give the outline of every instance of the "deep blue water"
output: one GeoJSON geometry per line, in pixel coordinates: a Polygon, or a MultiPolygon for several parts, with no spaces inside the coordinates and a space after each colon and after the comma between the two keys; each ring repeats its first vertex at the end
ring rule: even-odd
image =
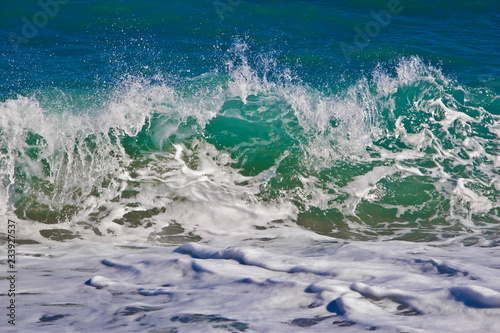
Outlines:
{"type": "Polygon", "coordinates": [[[305,81],[320,84],[331,84],[342,78],[350,80],[372,70],[379,63],[395,63],[402,57],[418,55],[426,62],[438,65],[449,75],[463,82],[473,82],[498,78],[500,69],[500,3],[496,1],[381,1],[192,1],[61,1],[54,18],[46,15],[38,1],[4,1],[2,5],[0,33],[3,37],[0,44],[2,57],[0,72],[3,79],[1,94],[13,94],[49,86],[81,89],[110,84],[126,75],[140,73],[149,75],[160,72],[182,77],[192,77],[221,67],[225,54],[237,37],[252,46],[251,59],[270,52],[285,66],[290,68],[305,81]],[[378,33],[367,40],[362,36],[355,41],[358,29],[363,32],[378,33]],[[355,51],[342,52],[342,42],[352,47],[355,51]],[[39,28],[33,23],[43,23],[39,28]],[[345,54],[349,54],[350,62],[346,59],[345,54]],[[35,31],[26,22],[32,23],[35,31]]]}

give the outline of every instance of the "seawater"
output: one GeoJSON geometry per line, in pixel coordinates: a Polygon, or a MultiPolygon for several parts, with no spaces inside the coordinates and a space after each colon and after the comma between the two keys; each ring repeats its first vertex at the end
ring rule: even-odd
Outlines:
{"type": "Polygon", "coordinates": [[[0,262],[16,257],[7,279],[0,279],[1,327],[4,332],[143,332],[362,332],[500,332],[499,246],[500,242],[500,2],[496,0],[461,1],[359,0],[324,1],[198,0],[169,1],[95,0],[3,0],[0,7],[0,262]],[[7,321],[13,299],[15,304],[15,326],[7,321]]]}
{"type": "Polygon", "coordinates": [[[133,235],[142,241],[165,243],[204,239],[215,230],[279,227],[287,222],[321,234],[345,239],[431,241],[457,237],[467,243],[498,239],[500,182],[499,5],[497,1],[402,1],[246,1],[222,2],[200,1],[108,1],[65,1],[48,9],[37,2],[7,3],[2,7],[0,114],[0,207],[2,214],[11,214],[30,227],[25,241],[92,239],[133,235]]]}

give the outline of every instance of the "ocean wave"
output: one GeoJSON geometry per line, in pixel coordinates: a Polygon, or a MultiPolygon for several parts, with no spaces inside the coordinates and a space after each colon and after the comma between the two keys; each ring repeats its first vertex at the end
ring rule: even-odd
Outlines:
{"type": "MultiPolygon", "coordinates": [[[[70,237],[124,236],[129,228],[137,229],[136,236],[155,241],[162,238],[162,229],[178,224],[183,235],[210,237],[208,231],[255,227],[268,228],[274,223],[296,223],[317,232],[340,237],[430,240],[472,232],[491,232],[498,223],[500,179],[498,95],[486,86],[472,87],[461,85],[418,57],[401,58],[395,66],[380,64],[369,74],[351,82],[340,81],[321,87],[306,83],[269,54],[248,59],[249,47],[243,42],[236,42],[219,69],[188,79],[174,79],[165,75],[125,77],[110,91],[104,91],[95,99],[90,91],[79,97],[90,102],[82,106],[63,93],[51,99],[48,91],[40,91],[30,96],[19,96],[0,103],[0,174],[4,185],[0,194],[3,213],[14,212],[18,218],[38,222],[36,230],[51,230],[47,223],[71,231],[70,237]]],[[[45,232],[49,239],[63,237],[56,233],[45,232]]]]}

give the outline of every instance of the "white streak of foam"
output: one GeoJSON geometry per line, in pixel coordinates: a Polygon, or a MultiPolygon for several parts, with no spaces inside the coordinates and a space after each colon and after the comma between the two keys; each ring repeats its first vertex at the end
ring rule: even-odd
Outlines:
{"type": "Polygon", "coordinates": [[[455,120],[459,119],[465,122],[475,122],[475,119],[471,117],[466,114],[452,109],[444,105],[444,104],[441,97],[433,101],[430,101],[429,106],[437,106],[444,110],[445,114],[445,119],[441,120],[439,123],[443,125],[444,129],[446,129],[446,131],[455,120]]]}
{"type": "Polygon", "coordinates": [[[355,177],[353,181],[348,184],[341,190],[349,194],[349,198],[345,202],[343,209],[343,213],[350,215],[355,215],[355,210],[358,203],[363,199],[369,198],[368,197],[369,192],[375,189],[377,184],[380,180],[397,172],[397,168],[390,166],[381,166],[373,168],[373,170],[363,175],[355,177]]]}
{"type": "Polygon", "coordinates": [[[478,194],[465,186],[465,184],[472,182],[472,180],[461,178],[457,180],[455,189],[453,190],[453,194],[460,199],[465,201],[469,203],[470,207],[469,214],[475,214],[486,213],[492,209],[493,205],[491,201],[487,198],[478,194]]]}
{"type": "Polygon", "coordinates": [[[403,166],[399,164],[397,164],[395,165],[398,170],[404,171],[411,174],[419,176],[423,176],[422,172],[416,167],[409,167],[403,166]]]}

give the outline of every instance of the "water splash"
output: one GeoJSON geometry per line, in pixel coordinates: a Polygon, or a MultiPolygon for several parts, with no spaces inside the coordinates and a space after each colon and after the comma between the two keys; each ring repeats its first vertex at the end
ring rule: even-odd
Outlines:
{"type": "Polygon", "coordinates": [[[274,220],[294,222],[319,232],[344,237],[399,237],[405,239],[431,239],[468,232],[492,232],[498,223],[499,195],[499,119],[493,110],[498,96],[486,88],[467,88],[446,77],[440,70],[415,57],[401,59],[395,67],[380,65],[369,75],[350,83],[341,82],[334,88],[317,88],[302,81],[269,54],[253,57],[246,43],[238,41],[228,53],[227,61],[221,69],[182,81],[159,74],[150,78],[127,76],[109,92],[101,92],[98,101],[82,106],[58,97],[48,104],[47,94],[17,97],[0,103],[2,203],[3,213],[14,211],[19,218],[63,225],[79,235],[95,234],[125,237],[127,228],[136,228],[143,237],[157,239],[169,225],[180,225],[184,235],[207,234],[208,230],[238,229],[254,225],[262,227],[274,220]],[[205,212],[198,217],[187,211],[205,212]]]}

